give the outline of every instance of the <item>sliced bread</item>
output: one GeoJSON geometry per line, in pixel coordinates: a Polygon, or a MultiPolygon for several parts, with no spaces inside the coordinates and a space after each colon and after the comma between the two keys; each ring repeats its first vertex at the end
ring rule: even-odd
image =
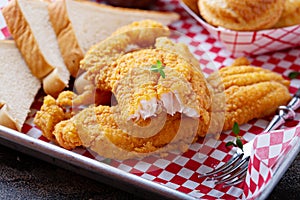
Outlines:
{"type": "Polygon", "coordinates": [[[37,77],[41,79],[46,78],[43,82],[43,86],[46,93],[56,97],[68,84],[70,74],[62,58],[55,33],[51,24],[48,11],[48,4],[49,3],[37,0],[12,0],[7,6],[3,8],[3,14],[9,30],[15,41],[32,73],[37,77]]]}
{"type": "Polygon", "coordinates": [[[76,77],[79,67],[79,63],[80,61],[91,46],[101,41],[109,36],[118,28],[136,21],[147,19],[151,19],[161,23],[167,25],[179,19],[179,15],[177,13],[143,10],[124,8],[114,7],[93,2],[84,2],[69,0],[60,0],[53,3],[49,4],[49,13],[52,24],[57,35],[59,46],[60,46],[62,55],[67,66],[72,76],[76,77]]]}
{"type": "Polygon", "coordinates": [[[13,41],[8,41],[0,40],[0,78],[1,82],[0,87],[0,125],[6,126],[13,129],[20,131],[28,114],[30,110],[30,107],[33,102],[36,95],[41,86],[41,82],[34,76],[33,76],[18,49],[13,41]]]}

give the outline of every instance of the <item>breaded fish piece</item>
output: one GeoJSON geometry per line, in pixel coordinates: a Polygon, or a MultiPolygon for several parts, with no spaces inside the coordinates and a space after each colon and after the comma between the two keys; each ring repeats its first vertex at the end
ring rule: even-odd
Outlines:
{"type": "Polygon", "coordinates": [[[180,56],[172,52],[167,52],[161,49],[145,49],[126,54],[119,58],[112,77],[110,79],[110,84],[118,102],[125,105],[121,107],[128,113],[125,119],[140,118],[146,119],[162,109],[159,105],[166,109],[167,113],[172,115],[176,112],[182,113],[190,117],[199,117],[201,104],[200,103],[201,96],[197,96],[197,93],[194,92],[194,88],[203,86],[201,84],[197,85],[191,82],[204,77],[196,71],[193,71],[192,65],[180,56]],[[151,66],[156,64],[157,60],[160,60],[165,68],[166,77],[164,79],[159,73],[151,72],[151,66]],[[190,99],[186,98],[188,95],[190,99]]]}
{"type": "MultiPolygon", "coordinates": [[[[182,56],[177,54],[173,51],[167,51],[164,49],[144,49],[129,53],[119,58],[112,77],[109,79],[112,86],[112,90],[118,102],[118,106],[121,110],[120,114],[117,121],[122,124],[123,121],[125,130],[132,134],[131,126],[126,125],[126,121],[143,119],[144,120],[150,117],[154,117],[162,112],[172,115],[178,112],[186,116],[200,119],[200,127],[208,127],[210,118],[210,105],[211,103],[210,94],[203,75],[199,69],[195,70],[190,62],[187,62],[182,56]],[[151,66],[157,62],[158,59],[162,62],[166,76],[163,78],[159,73],[151,72],[151,66]]],[[[206,135],[202,128],[198,135],[206,135]]]]}
{"type": "Polygon", "coordinates": [[[108,158],[124,160],[123,159],[142,157],[155,153],[159,153],[160,154],[165,153],[171,150],[178,150],[182,152],[186,151],[189,145],[195,140],[198,121],[194,119],[183,116],[177,113],[176,115],[172,116],[168,115],[168,118],[163,128],[154,136],[147,138],[139,138],[130,136],[125,132],[118,128],[118,124],[114,120],[114,114],[111,110],[111,107],[105,106],[86,108],[69,120],[60,122],[55,128],[54,135],[58,135],[61,139],[58,139],[60,145],[70,147],[74,144],[80,145],[81,141],[83,146],[90,148],[101,156],[108,158]],[[68,142],[76,137],[74,135],[77,135],[75,142],[68,142]],[[62,127],[68,126],[67,130],[62,128],[62,127]],[[80,138],[80,142],[76,139],[80,138]]]}
{"type": "Polygon", "coordinates": [[[54,129],[52,133],[55,138],[55,140],[59,145],[68,150],[71,150],[76,148],[77,147],[82,146],[82,142],[77,133],[77,130],[75,125],[69,120],[63,120],[56,124],[54,129]]]}
{"type": "Polygon", "coordinates": [[[178,42],[174,42],[168,38],[166,37],[160,37],[156,39],[155,48],[163,51],[170,52],[168,53],[174,52],[180,57],[181,57],[188,62],[193,69],[192,68],[194,76],[188,81],[191,83],[193,89],[198,96],[198,100],[200,103],[201,107],[202,107],[207,110],[210,110],[211,105],[212,101],[210,94],[209,88],[207,86],[207,82],[202,72],[202,70],[198,60],[197,60],[191,52],[186,44],[178,42]]]}
{"type": "MultiPolygon", "coordinates": [[[[55,141],[61,137],[68,137],[66,136],[57,136],[53,135],[54,127],[60,122],[69,119],[77,113],[76,109],[80,110],[83,108],[77,108],[77,107],[89,105],[90,103],[91,95],[85,96],[77,96],[74,92],[70,91],[62,91],[56,99],[49,95],[45,96],[44,98],[42,107],[37,112],[34,118],[34,124],[41,130],[44,137],[51,141],[55,141]]],[[[97,103],[102,101],[102,98],[96,96],[91,99],[95,99],[93,103],[97,103]]],[[[65,124],[60,126],[62,129],[63,125],[65,129],[69,127],[65,124]]],[[[65,146],[62,147],[69,149],[65,146]]]]}
{"type": "MultiPolygon", "coordinates": [[[[291,97],[288,90],[289,85],[289,81],[285,80],[282,76],[269,70],[248,65],[243,65],[239,66],[231,66],[223,68],[208,77],[208,82],[215,90],[220,92],[225,91],[225,120],[223,130],[227,130],[232,129],[234,122],[236,122],[240,125],[246,123],[251,120],[257,118],[262,118],[274,114],[277,109],[280,105],[285,105],[289,101],[291,97]],[[220,76],[222,81],[217,83],[215,80],[215,76],[220,76]]],[[[217,103],[223,103],[222,101],[217,103]]]]}
{"type": "MultiPolygon", "coordinates": [[[[150,49],[136,50],[119,56],[114,62],[107,65],[106,58],[100,61],[93,62],[93,65],[103,66],[102,61],[106,62],[107,73],[103,70],[97,70],[96,76],[103,74],[105,76],[104,81],[100,81],[102,86],[96,85],[103,89],[112,90],[118,102],[118,108],[123,112],[115,110],[121,115],[116,117],[116,121],[127,131],[135,135],[139,133],[139,129],[127,129],[132,127],[128,124],[135,125],[129,120],[145,120],[157,115],[161,112],[165,111],[173,116],[177,111],[190,117],[200,117],[205,126],[208,126],[210,118],[210,108],[211,100],[207,84],[197,61],[190,52],[187,46],[183,44],[176,44],[166,37],[159,38],[151,37],[152,38],[148,45],[155,39],[155,49],[150,49]],[[159,61],[163,61],[162,64],[168,73],[166,77],[162,78],[159,73],[152,72],[151,67],[159,61]]],[[[137,32],[130,32],[132,38],[138,38],[148,33],[140,30],[137,32]]],[[[154,22],[144,21],[151,25],[156,27],[154,22]]],[[[205,135],[203,129],[198,135],[205,135]]],[[[147,133],[152,136],[153,131],[147,133]]],[[[131,24],[136,26],[139,27],[139,24],[131,24]]],[[[145,35],[146,39],[150,37],[145,35]]],[[[152,121],[156,118],[152,118],[152,121]]],[[[142,41],[148,40],[144,39],[142,41]]]]}
{"type": "Polygon", "coordinates": [[[142,20],[144,21],[134,22],[115,31],[111,36],[106,39],[95,45],[86,53],[85,57],[81,60],[80,65],[80,69],[87,71],[86,79],[93,82],[98,89],[105,90],[111,90],[110,84],[107,84],[111,75],[112,71],[112,67],[115,66],[114,63],[118,58],[126,53],[136,49],[153,46],[157,37],[164,36],[169,36],[170,32],[169,28],[155,21],[149,20],[142,20]]]}
{"type": "Polygon", "coordinates": [[[66,107],[71,107],[72,105],[72,101],[75,96],[74,92],[69,91],[65,91],[65,92],[60,93],[57,99],[54,99],[52,96],[48,95],[44,98],[43,104],[41,108],[36,114],[34,118],[34,123],[42,132],[43,136],[52,141],[55,140],[53,133],[52,133],[56,124],[63,120],[68,119],[73,115],[73,113],[66,110],[66,107]]]}

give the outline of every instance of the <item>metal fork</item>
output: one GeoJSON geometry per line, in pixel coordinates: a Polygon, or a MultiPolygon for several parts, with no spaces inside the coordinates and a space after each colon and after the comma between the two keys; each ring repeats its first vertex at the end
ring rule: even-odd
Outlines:
{"type": "MultiPolygon", "coordinates": [[[[251,151],[254,140],[253,139],[247,143],[243,146],[243,150],[237,147],[236,151],[230,159],[226,163],[219,167],[207,173],[199,175],[199,178],[205,177],[209,177],[207,180],[215,181],[215,184],[219,184],[223,183],[225,186],[229,186],[236,185],[244,181],[247,172],[249,160],[250,159],[251,151]]],[[[300,107],[300,88],[299,88],[287,106],[280,106],[278,109],[278,114],[274,116],[269,124],[263,132],[268,132],[274,130],[278,128],[286,122],[286,120],[293,119],[296,115],[295,111],[300,107]]]]}

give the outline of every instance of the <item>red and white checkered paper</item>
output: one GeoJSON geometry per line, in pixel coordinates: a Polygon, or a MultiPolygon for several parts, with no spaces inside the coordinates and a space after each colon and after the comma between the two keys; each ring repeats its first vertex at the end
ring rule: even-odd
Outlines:
{"type": "MultiPolygon", "coordinates": [[[[233,153],[231,149],[225,147],[226,142],[233,140],[235,138],[234,134],[228,131],[221,134],[219,140],[209,140],[204,143],[200,140],[190,146],[188,151],[180,155],[175,152],[170,152],[167,157],[152,156],[141,159],[132,159],[123,161],[111,160],[107,163],[116,168],[187,194],[195,198],[208,199],[231,199],[254,198],[264,190],[272,176],[273,171],[282,160],[277,161],[276,158],[287,156],[288,149],[293,147],[297,144],[294,138],[299,137],[300,127],[300,111],[298,110],[296,115],[296,119],[288,122],[279,133],[283,136],[277,137],[269,140],[271,145],[268,150],[268,154],[260,154],[260,149],[266,146],[260,146],[261,136],[256,138],[254,151],[249,168],[248,175],[245,183],[230,187],[224,187],[204,178],[198,178],[199,174],[206,172],[227,161],[233,153]],[[281,147],[279,152],[276,145],[281,147]],[[285,140],[286,136],[290,139],[285,140]],[[273,148],[276,152],[272,153],[273,148]]],[[[170,28],[180,32],[187,36],[182,38],[185,43],[189,45],[190,49],[199,60],[203,68],[203,72],[207,75],[216,69],[231,64],[234,58],[231,52],[225,49],[222,43],[209,34],[205,28],[185,11],[177,0],[158,0],[153,9],[165,11],[172,11],[177,12],[181,16],[180,20],[172,24],[170,28]]],[[[286,78],[291,71],[300,71],[300,48],[294,48],[288,50],[248,57],[253,65],[269,69],[273,71],[281,74],[286,78]]],[[[33,118],[36,111],[41,107],[43,94],[39,94],[31,108],[31,112],[22,130],[23,133],[35,138],[48,142],[42,135],[39,129],[37,129],[33,123],[33,118]]],[[[252,120],[240,127],[242,136],[244,140],[249,141],[264,130],[270,119],[261,119],[257,120],[252,120]]],[[[76,148],[74,152],[96,160],[106,162],[106,160],[87,149],[83,148],[76,148]]],[[[293,79],[289,90],[292,95],[300,86],[300,79],[293,79]]],[[[0,16],[1,38],[8,37],[8,32],[2,17],[0,16]]],[[[7,1],[0,0],[0,5],[4,5],[7,1]]],[[[270,137],[268,133],[261,137],[270,137]]]]}
{"type": "Polygon", "coordinates": [[[256,136],[254,140],[253,147],[253,151],[250,160],[246,178],[246,183],[244,186],[244,199],[255,199],[263,190],[271,179],[277,168],[280,164],[280,159],[284,159],[284,158],[292,148],[300,142],[300,126],[295,127],[297,128],[293,128],[282,130],[273,131],[269,133],[263,133],[256,136]]]}

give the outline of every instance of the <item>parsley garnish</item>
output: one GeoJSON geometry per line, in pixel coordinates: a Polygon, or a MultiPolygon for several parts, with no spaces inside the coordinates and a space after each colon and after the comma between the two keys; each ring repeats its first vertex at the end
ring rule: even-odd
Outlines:
{"type": "Polygon", "coordinates": [[[235,121],[232,129],[232,132],[236,135],[236,139],[234,143],[234,141],[230,141],[226,143],[226,146],[232,146],[239,147],[242,151],[243,149],[243,144],[241,138],[241,136],[239,136],[240,129],[238,123],[236,122],[235,121]]]}
{"type": "Polygon", "coordinates": [[[154,65],[152,65],[150,70],[154,72],[159,72],[162,77],[165,78],[165,74],[163,70],[164,70],[165,66],[163,66],[161,61],[159,60],[156,61],[158,62],[154,65]]]}
{"type": "Polygon", "coordinates": [[[298,77],[300,74],[300,72],[292,71],[294,72],[290,72],[288,76],[290,79],[294,79],[298,77]]]}

